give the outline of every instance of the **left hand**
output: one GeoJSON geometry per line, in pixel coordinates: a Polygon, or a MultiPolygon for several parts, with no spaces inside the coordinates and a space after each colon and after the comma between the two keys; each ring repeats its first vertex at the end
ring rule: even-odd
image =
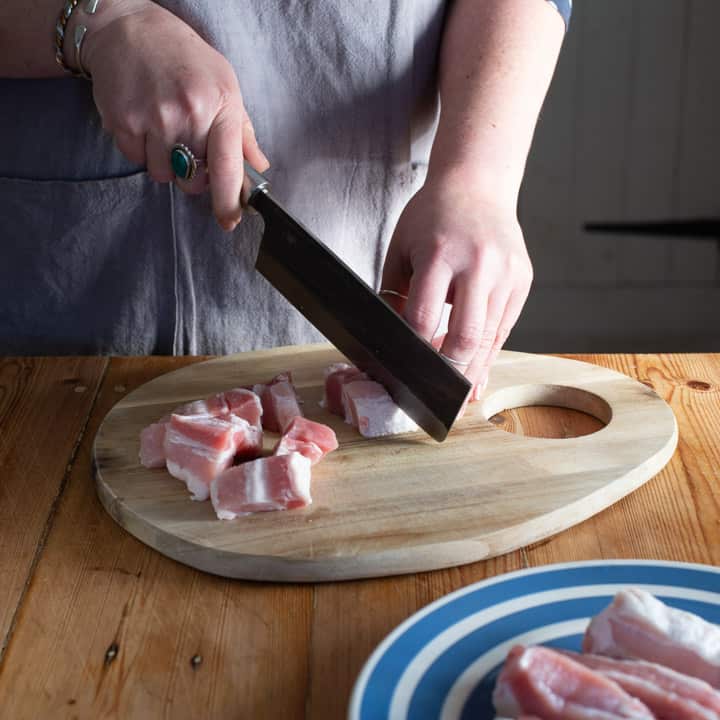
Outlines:
{"type": "Polygon", "coordinates": [[[407,295],[407,302],[392,294],[383,296],[426,340],[431,341],[437,331],[445,301],[452,305],[447,333],[439,350],[446,356],[458,361],[457,367],[475,385],[469,400],[476,400],[486,387],[490,367],[517,320],[528,295],[532,280],[532,267],[516,215],[514,195],[505,199],[498,189],[486,190],[475,185],[445,176],[438,181],[429,177],[425,185],[410,201],[401,215],[390,244],[384,267],[381,288],[407,295]]]}

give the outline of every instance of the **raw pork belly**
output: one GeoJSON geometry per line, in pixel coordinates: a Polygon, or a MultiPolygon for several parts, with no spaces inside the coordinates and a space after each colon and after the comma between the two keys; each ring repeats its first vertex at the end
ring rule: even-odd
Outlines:
{"type": "Polygon", "coordinates": [[[690,677],[663,666],[643,661],[629,660],[618,660],[596,655],[565,652],[567,656],[574,660],[614,681],[627,692],[643,702],[656,716],[659,720],[720,720],[720,692],[714,689],[707,683],[697,678],[690,677]]]}
{"type": "Polygon", "coordinates": [[[176,408],[172,414],[187,416],[210,416],[215,417],[227,414],[229,411],[224,393],[219,393],[209,398],[193,401],[176,408]]]}
{"type": "Polygon", "coordinates": [[[342,402],[342,388],[347,383],[356,380],[367,380],[368,376],[357,368],[346,363],[335,363],[324,369],[324,396],[321,406],[325,407],[330,413],[342,416],[345,414],[342,402]]]}
{"type": "MultiPolygon", "coordinates": [[[[167,429],[165,441],[165,451],[167,468],[171,475],[185,482],[194,500],[206,500],[209,495],[209,486],[214,477],[232,464],[236,451],[235,437],[237,432],[234,423],[221,418],[186,416],[173,414],[167,429]]],[[[249,426],[248,422],[237,419],[237,421],[249,426]]]]}
{"type": "Polygon", "coordinates": [[[228,407],[228,412],[246,420],[252,426],[259,426],[263,412],[261,401],[257,394],[245,388],[235,388],[224,393],[224,397],[228,407]]]}
{"type": "Polygon", "coordinates": [[[164,445],[166,432],[167,422],[158,422],[148,426],[141,431],[140,440],[140,460],[141,464],[148,468],[164,467],[166,461],[164,445]]]}
{"type": "Polygon", "coordinates": [[[342,392],[342,400],[346,422],[355,426],[364,437],[375,437],[413,431],[417,430],[417,425],[395,403],[381,384],[370,380],[356,380],[343,385],[342,392]]]}
{"type": "Polygon", "coordinates": [[[214,479],[211,484],[211,499],[213,507],[219,519],[232,519],[238,516],[256,512],[290,509],[306,506],[312,502],[310,494],[311,464],[310,460],[299,453],[294,452],[287,455],[275,455],[248,462],[228,469],[214,479]]]}
{"type": "MultiPolygon", "coordinates": [[[[236,388],[203,400],[196,400],[178,407],[173,411],[173,415],[201,418],[220,417],[232,422],[231,415],[244,419],[256,430],[252,433],[246,432],[246,437],[238,436],[238,453],[240,458],[253,458],[258,456],[262,448],[262,436],[260,422],[262,407],[259,397],[251,391],[243,388],[236,388]]],[[[140,436],[140,463],[149,468],[162,467],[166,464],[164,445],[166,431],[170,421],[169,415],[143,429],[140,436]]]]}
{"type": "Polygon", "coordinates": [[[303,415],[292,381],[290,372],[285,372],[278,375],[268,383],[255,385],[252,390],[261,398],[263,415],[262,422],[264,429],[274,432],[284,432],[294,417],[303,415]]]}
{"type": "Polygon", "coordinates": [[[294,452],[298,452],[308,458],[315,465],[325,455],[337,448],[338,444],[335,433],[330,427],[307,419],[303,417],[295,417],[274,449],[274,455],[284,455],[294,452]]]}
{"type": "Polygon", "coordinates": [[[590,720],[641,719],[653,720],[654,716],[646,706],[626,693],[614,682],[559,653],[541,646],[531,647],[515,646],[510,652],[496,683],[493,699],[497,713],[508,717],[517,717],[524,714],[536,715],[544,720],[590,720]]]}
{"type": "Polygon", "coordinates": [[[716,688],[720,688],[720,628],[690,613],[667,606],[647,592],[633,588],[618,592],[610,606],[592,620],[585,633],[583,644],[583,652],[612,656],[618,658],[637,659],[657,663],[703,680],[716,688]]]}

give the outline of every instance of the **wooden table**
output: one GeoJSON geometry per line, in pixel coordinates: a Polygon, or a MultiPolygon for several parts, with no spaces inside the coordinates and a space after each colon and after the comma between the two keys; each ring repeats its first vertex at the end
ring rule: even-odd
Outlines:
{"type": "MultiPolygon", "coordinates": [[[[92,440],[104,415],[119,398],[148,379],[201,358],[78,358],[8,359],[0,362],[0,716],[10,718],[318,718],[343,719],[354,680],[370,652],[391,629],[421,607],[452,590],[499,573],[553,562],[605,558],[658,558],[720,565],[720,355],[597,355],[572,357],[617,369],[651,386],[674,407],[680,430],[679,447],[669,465],[637,492],[586,522],[551,539],[495,559],[453,569],[376,580],[314,585],[276,585],[226,580],[183,567],[148,548],[117,526],[101,507],[95,494],[91,463],[92,440]]],[[[499,420],[514,431],[557,436],[593,431],[599,423],[573,411],[535,409],[503,413],[499,420]]]]}

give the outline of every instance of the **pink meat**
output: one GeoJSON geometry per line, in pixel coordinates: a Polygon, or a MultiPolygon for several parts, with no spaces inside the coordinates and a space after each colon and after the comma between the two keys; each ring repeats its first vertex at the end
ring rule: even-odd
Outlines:
{"type": "Polygon", "coordinates": [[[365,380],[369,377],[357,368],[346,363],[335,363],[324,369],[324,397],[321,405],[330,412],[337,415],[344,416],[344,410],[342,402],[342,389],[345,384],[357,380],[365,380]]]}
{"type": "Polygon", "coordinates": [[[237,450],[238,425],[250,426],[247,422],[238,418],[232,421],[226,419],[210,417],[184,416],[173,414],[167,428],[164,446],[167,468],[171,475],[185,482],[194,500],[206,500],[209,496],[210,483],[220,473],[231,465],[237,450]]]}
{"type": "Polygon", "coordinates": [[[317,463],[326,454],[336,449],[338,445],[335,433],[330,427],[307,419],[303,417],[295,417],[289,425],[286,431],[276,446],[273,454],[280,455],[287,454],[294,451],[299,452],[309,458],[312,464],[317,463]]]}
{"type": "Polygon", "coordinates": [[[611,604],[592,620],[585,633],[583,648],[585,652],[621,658],[644,660],[662,665],[703,680],[716,688],[720,688],[720,628],[691,613],[669,607],[645,591],[633,588],[618,593],[611,604]]]}
{"type": "Polygon", "coordinates": [[[382,385],[376,382],[367,380],[356,380],[343,385],[342,393],[345,421],[355,426],[364,437],[375,437],[413,431],[417,430],[417,426],[394,402],[382,385]]]}
{"type": "Polygon", "coordinates": [[[166,422],[158,422],[148,426],[141,431],[140,438],[140,451],[139,455],[141,464],[149,468],[165,467],[165,455],[164,444],[166,432],[166,422]]]}
{"type": "Polygon", "coordinates": [[[241,462],[257,458],[262,454],[263,444],[263,438],[262,427],[259,422],[253,425],[243,418],[232,415],[227,417],[232,422],[234,429],[233,441],[235,446],[235,462],[241,462]]]}
{"type": "Polygon", "coordinates": [[[312,466],[317,463],[325,456],[323,450],[312,441],[304,441],[293,438],[287,438],[283,437],[276,446],[273,452],[274,455],[287,455],[294,452],[299,453],[311,461],[312,466]]]}
{"type": "Polygon", "coordinates": [[[206,399],[192,401],[181,406],[173,410],[173,414],[187,416],[210,416],[215,417],[227,414],[229,411],[224,393],[219,393],[206,399]]]}
{"type": "Polygon", "coordinates": [[[702,680],[685,675],[663,666],[643,661],[627,660],[618,660],[597,655],[565,652],[567,656],[574,660],[614,681],[630,694],[642,701],[655,715],[658,720],[720,720],[720,693],[702,680]]]}
{"type": "Polygon", "coordinates": [[[229,412],[248,421],[252,426],[256,426],[260,422],[263,410],[260,398],[255,393],[250,390],[242,388],[236,388],[223,393],[229,412]]]}
{"type": "MultiPolygon", "coordinates": [[[[262,407],[259,397],[251,391],[243,388],[236,388],[206,399],[193,401],[176,408],[172,413],[180,416],[205,418],[214,417],[224,418],[232,422],[230,414],[246,420],[255,430],[242,433],[238,438],[238,459],[245,459],[257,457],[262,449],[262,433],[260,423],[262,407]]],[[[166,429],[171,415],[167,415],[143,430],[140,437],[140,462],[147,467],[163,467],[166,463],[164,447],[166,429]]]]}
{"type": "Polygon", "coordinates": [[[262,404],[262,422],[264,429],[273,432],[284,432],[294,417],[302,416],[302,410],[291,379],[290,373],[282,373],[274,378],[269,383],[255,385],[253,391],[260,396],[262,404]]]}
{"type": "Polygon", "coordinates": [[[311,464],[307,458],[297,452],[286,455],[275,455],[244,463],[228,469],[212,481],[210,491],[212,504],[219,519],[232,519],[238,516],[256,512],[290,509],[306,506],[312,502],[310,494],[311,464]]]}
{"type": "Polygon", "coordinates": [[[498,714],[509,717],[517,717],[523,714],[535,715],[546,720],[591,720],[644,719],[651,720],[655,717],[646,706],[626,693],[614,682],[555,651],[541,646],[531,647],[515,646],[510,652],[497,681],[493,696],[493,701],[498,714]]]}

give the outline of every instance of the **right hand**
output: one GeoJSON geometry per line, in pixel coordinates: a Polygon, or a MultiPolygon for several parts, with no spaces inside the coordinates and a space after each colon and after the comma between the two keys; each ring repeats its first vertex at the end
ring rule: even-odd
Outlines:
{"type": "Polygon", "coordinates": [[[214,215],[225,230],[232,230],[241,219],[240,197],[243,179],[243,158],[262,173],[269,165],[257,142],[252,124],[246,112],[235,72],[229,62],[177,16],[147,0],[116,0],[98,12],[94,26],[90,26],[83,49],[83,63],[92,77],[94,99],[105,129],[112,134],[119,149],[132,162],[146,166],[151,177],[158,182],[175,181],[185,192],[196,193],[205,191],[209,180],[214,215]],[[207,168],[201,167],[191,182],[175,179],[170,162],[170,150],[177,141],[188,145],[195,155],[206,159],[207,168]]]}

